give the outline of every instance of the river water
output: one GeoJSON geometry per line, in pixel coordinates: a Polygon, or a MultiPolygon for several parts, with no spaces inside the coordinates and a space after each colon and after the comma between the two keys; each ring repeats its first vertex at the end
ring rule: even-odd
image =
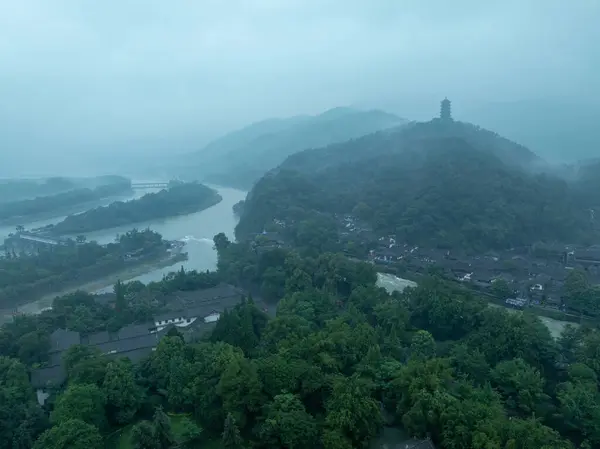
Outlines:
{"type": "MultiPolygon", "coordinates": [[[[200,271],[216,269],[217,258],[212,239],[216,233],[224,232],[230,239],[234,239],[234,229],[237,223],[237,219],[232,210],[232,206],[245,198],[246,192],[234,189],[212,186],[223,197],[222,201],[216,205],[202,211],[192,214],[147,222],[142,222],[131,225],[94,232],[86,234],[88,241],[95,240],[102,244],[114,241],[116,236],[135,227],[142,229],[147,227],[158,232],[167,240],[177,240],[185,242],[185,250],[188,254],[188,260],[180,262],[175,266],[156,269],[130,280],[139,280],[145,283],[162,280],[163,275],[178,269],[182,266],[186,269],[194,269],[200,271]]],[[[20,309],[25,310],[29,313],[35,313],[51,305],[51,299],[46,299],[23,305],[20,309]]],[[[23,223],[25,227],[30,229],[61,221],[65,217],[56,217],[51,219],[30,223],[23,223]]],[[[0,231],[0,237],[4,238],[9,233],[14,231],[14,227],[2,227],[0,231]]],[[[141,196],[150,190],[135,193],[130,199],[141,196]]],[[[98,291],[112,291],[112,286],[98,291]]]]}

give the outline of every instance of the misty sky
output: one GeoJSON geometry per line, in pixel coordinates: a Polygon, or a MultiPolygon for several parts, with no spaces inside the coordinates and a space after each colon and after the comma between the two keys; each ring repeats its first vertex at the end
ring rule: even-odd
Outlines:
{"type": "Polygon", "coordinates": [[[600,2],[596,0],[507,0],[490,2],[473,0],[111,0],[0,0],[0,171],[19,168],[35,154],[40,156],[42,170],[57,153],[63,155],[65,166],[75,166],[87,158],[101,165],[112,163],[115,155],[168,153],[192,151],[224,131],[267,117],[319,112],[340,105],[380,107],[414,119],[436,114],[440,97],[452,97],[457,112],[489,102],[551,97],[570,97],[578,101],[597,101],[600,96],[600,2]]]}

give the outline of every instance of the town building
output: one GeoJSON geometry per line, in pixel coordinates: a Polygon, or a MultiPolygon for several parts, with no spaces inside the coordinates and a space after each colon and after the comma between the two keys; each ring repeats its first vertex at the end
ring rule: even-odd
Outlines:
{"type": "Polygon", "coordinates": [[[156,316],[151,322],[126,326],[113,333],[106,331],[99,332],[88,335],[82,335],[78,332],[62,329],[55,330],[50,336],[50,348],[46,366],[33,370],[30,381],[36,391],[39,403],[43,405],[50,391],[63,385],[67,378],[67,374],[63,359],[65,352],[71,347],[79,344],[97,348],[103,354],[108,357],[128,358],[135,363],[147,358],[155,349],[160,339],[170,327],[185,328],[192,326],[214,326],[224,311],[235,306],[243,296],[243,292],[228,284],[222,284],[208,289],[171,293],[166,299],[167,304],[171,303],[180,308],[156,316]]]}

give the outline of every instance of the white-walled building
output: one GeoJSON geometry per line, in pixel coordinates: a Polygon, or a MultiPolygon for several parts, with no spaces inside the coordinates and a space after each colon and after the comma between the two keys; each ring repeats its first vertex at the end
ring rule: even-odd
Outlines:
{"type": "Polygon", "coordinates": [[[154,332],[159,332],[171,325],[181,328],[187,327],[195,323],[199,320],[203,321],[205,323],[211,323],[216,322],[220,318],[221,312],[213,310],[207,313],[206,309],[192,309],[187,311],[173,312],[163,314],[155,317],[154,322],[155,328],[154,332]]]}

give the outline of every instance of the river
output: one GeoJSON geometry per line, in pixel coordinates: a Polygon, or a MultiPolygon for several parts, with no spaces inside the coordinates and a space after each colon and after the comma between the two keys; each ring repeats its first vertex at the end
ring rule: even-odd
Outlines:
{"type": "MultiPolygon", "coordinates": [[[[78,214],[92,208],[108,205],[115,201],[126,201],[139,198],[149,192],[157,191],[158,189],[153,190],[135,190],[132,195],[123,197],[111,197],[82,205],[75,209],[72,214],[78,214]]],[[[27,229],[34,229],[57,223],[65,219],[67,215],[63,213],[61,215],[52,217],[52,216],[42,219],[37,219],[33,221],[27,221],[21,224],[27,229]]],[[[16,225],[0,225],[0,245],[9,234],[15,232],[16,225]]]]}
{"type": "MultiPolygon", "coordinates": [[[[185,241],[185,250],[188,254],[188,260],[179,263],[175,266],[161,268],[153,270],[130,280],[139,280],[145,283],[161,280],[164,274],[177,269],[182,266],[187,269],[204,270],[212,270],[216,268],[217,256],[213,246],[212,236],[223,231],[230,239],[234,239],[234,229],[237,223],[237,219],[232,210],[234,204],[245,198],[247,192],[234,189],[212,186],[223,197],[222,201],[216,205],[202,211],[192,214],[147,222],[99,231],[86,234],[88,240],[95,240],[101,243],[113,242],[118,233],[123,233],[135,227],[142,229],[147,227],[160,233],[165,239],[185,241]]],[[[20,306],[19,310],[28,313],[37,313],[41,310],[50,306],[53,298],[46,298],[20,306]]],[[[64,217],[55,218],[34,223],[24,223],[25,228],[33,228],[61,221],[64,217]]],[[[13,228],[0,228],[0,236],[6,236],[9,232],[13,232],[13,228]]],[[[136,198],[150,191],[146,190],[142,192],[136,192],[136,198]]],[[[110,291],[112,286],[97,291],[110,291]]]]}

